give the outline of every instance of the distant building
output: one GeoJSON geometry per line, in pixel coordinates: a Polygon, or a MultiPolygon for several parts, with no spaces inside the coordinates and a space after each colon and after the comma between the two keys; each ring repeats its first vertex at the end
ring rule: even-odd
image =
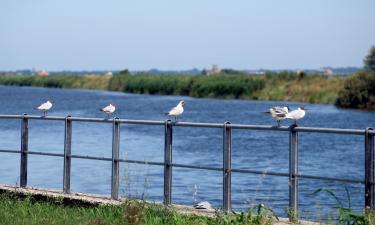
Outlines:
{"type": "Polygon", "coordinates": [[[203,75],[207,75],[207,76],[220,73],[221,71],[218,65],[216,64],[215,64],[211,67],[213,68],[209,70],[203,69],[202,72],[203,75]]]}
{"type": "Polygon", "coordinates": [[[106,75],[108,76],[112,76],[114,74],[111,72],[107,72],[106,75]]]}
{"type": "Polygon", "coordinates": [[[323,68],[321,69],[321,73],[323,76],[330,77],[334,75],[334,74],[333,70],[330,68],[323,68]]]}
{"type": "Polygon", "coordinates": [[[49,76],[49,72],[46,70],[39,70],[41,71],[37,71],[36,74],[39,76],[44,76],[42,77],[49,76]]]}

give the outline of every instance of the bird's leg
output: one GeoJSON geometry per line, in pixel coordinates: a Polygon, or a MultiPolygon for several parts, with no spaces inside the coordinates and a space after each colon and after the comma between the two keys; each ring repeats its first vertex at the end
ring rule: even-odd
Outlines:
{"type": "Polygon", "coordinates": [[[44,117],[46,117],[47,113],[47,111],[44,111],[44,117]]]}
{"type": "Polygon", "coordinates": [[[177,116],[175,116],[175,122],[179,121],[177,120],[177,116]]]}
{"type": "Polygon", "coordinates": [[[297,125],[297,120],[294,120],[294,125],[297,125]]]}
{"type": "Polygon", "coordinates": [[[280,121],[281,120],[277,120],[278,126],[279,128],[281,126],[280,121]]]}

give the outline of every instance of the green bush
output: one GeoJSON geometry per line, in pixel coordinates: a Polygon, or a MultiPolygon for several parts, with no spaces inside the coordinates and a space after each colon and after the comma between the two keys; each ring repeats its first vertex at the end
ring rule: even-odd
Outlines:
{"type": "Polygon", "coordinates": [[[191,91],[191,95],[195,97],[209,97],[232,98],[242,98],[250,96],[256,91],[261,90],[264,86],[264,81],[258,78],[245,75],[235,75],[237,76],[229,75],[225,75],[221,74],[219,75],[207,76],[195,77],[192,84],[191,91]]]}
{"type": "Polygon", "coordinates": [[[344,87],[339,93],[338,100],[337,98],[336,105],[338,106],[348,108],[375,108],[375,72],[366,72],[362,71],[355,75],[356,76],[351,77],[344,82],[344,87]]]}
{"type": "Polygon", "coordinates": [[[254,92],[263,88],[264,86],[264,81],[259,78],[243,75],[227,75],[221,74],[209,76],[165,75],[159,75],[141,74],[133,75],[120,73],[114,76],[110,83],[110,90],[144,94],[178,95],[188,95],[196,97],[209,97],[232,98],[240,98],[245,96],[249,96],[254,92]]]}

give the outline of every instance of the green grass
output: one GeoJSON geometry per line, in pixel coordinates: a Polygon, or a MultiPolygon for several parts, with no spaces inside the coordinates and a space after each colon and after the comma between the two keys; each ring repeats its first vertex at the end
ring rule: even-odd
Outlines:
{"type": "Polygon", "coordinates": [[[62,200],[50,199],[43,201],[37,200],[30,196],[23,197],[7,194],[0,194],[0,224],[10,225],[15,224],[89,224],[104,224],[155,225],[206,225],[226,225],[257,224],[261,225],[270,224],[278,219],[273,214],[273,212],[262,205],[257,206],[246,213],[232,214],[226,214],[218,213],[212,218],[190,214],[182,214],[170,209],[159,205],[147,203],[140,201],[127,201],[120,206],[102,205],[97,205],[85,206],[77,204],[65,205],[62,200]]]}
{"type": "Polygon", "coordinates": [[[94,75],[74,76],[50,76],[46,77],[26,75],[0,75],[0,85],[17,86],[37,86],[41,87],[64,88],[77,88],[92,89],[96,89],[107,90],[108,86],[111,76],[98,76],[94,75]]]}
{"type": "MultiPolygon", "coordinates": [[[[22,196],[6,193],[0,194],[0,224],[8,225],[29,224],[84,224],[91,225],[118,224],[141,225],[252,225],[266,225],[276,223],[279,219],[272,210],[260,204],[250,209],[246,212],[228,214],[216,211],[213,217],[208,217],[192,214],[180,213],[170,208],[152,203],[147,203],[144,201],[126,200],[122,205],[98,205],[69,202],[58,198],[51,198],[43,199],[30,196],[22,196]]],[[[322,192],[326,193],[337,200],[339,216],[333,223],[337,223],[341,225],[375,225],[375,215],[374,211],[366,210],[361,214],[353,212],[350,207],[350,202],[348,207],[342,202],[337,197],[333,192],[328,189],[318,189],[315,194],[322,192]]],[[[294,220],[294,224],[299,224],[298,220],[294,220]]]]}

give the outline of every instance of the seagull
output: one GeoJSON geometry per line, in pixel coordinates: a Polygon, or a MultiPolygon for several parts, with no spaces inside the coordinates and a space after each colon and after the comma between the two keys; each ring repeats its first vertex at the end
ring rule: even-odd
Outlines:
{"type": "Polygon", "coordinates": [[[184,110],[183,106],[184,108],[185,103],[182,99],[175,108],[174,106],[169,112],[165,113],[166,115],[173,116],[175,117],[175,121],[177,121],[177,117],[181,115],[182,115],[182,114],[184,110]]]}
{"type": "Polygon", "coordinates": [[[53,105],[52,103],[54,103],[50,100],[48,100],[44,103],[43,103],[39,106],[35,108],[35,109],[40,111],[44,113],[44,117],[47,116],[47,111],[51,109],[53,105]]]}
{"type": "Polygon", "coordinates": [[[197,209],[202,209],[211,210],[213,209],[210,203],[206,201],[202,201],[204,202],[200,202],[194,205],[194,208],[197,209]]]}
{"type": "Polygon", "coordinates": [[[286,114],[286,118],[294,120],[294,124],[297,125],[297,120],[301,119],[305,116],[306,112],[304,111],[306,111],[304,107],[300,107],[296,110],[294,110],[286,114]]]}
{"type": "Polygon", "coordinates": [[[276,107],[271,107],[268,112],[264,112],[267,113],[269,113],[273,119],[277,121],[278,125],[279,128],[280,126],[280,121],[286,118],[286,114],[288,113],[289,109],[290,108],[286,107],[274,106],[276,107]]]}
{"type": "Polygon", "coordinates": [[[100,109],[100,111],[106,114],[107,114],[108,118],[109,118],[110,115],[115,112],[115,108],[116,109],[114,104],[110,103],[109,105],[105,107],[100,109]]]}

